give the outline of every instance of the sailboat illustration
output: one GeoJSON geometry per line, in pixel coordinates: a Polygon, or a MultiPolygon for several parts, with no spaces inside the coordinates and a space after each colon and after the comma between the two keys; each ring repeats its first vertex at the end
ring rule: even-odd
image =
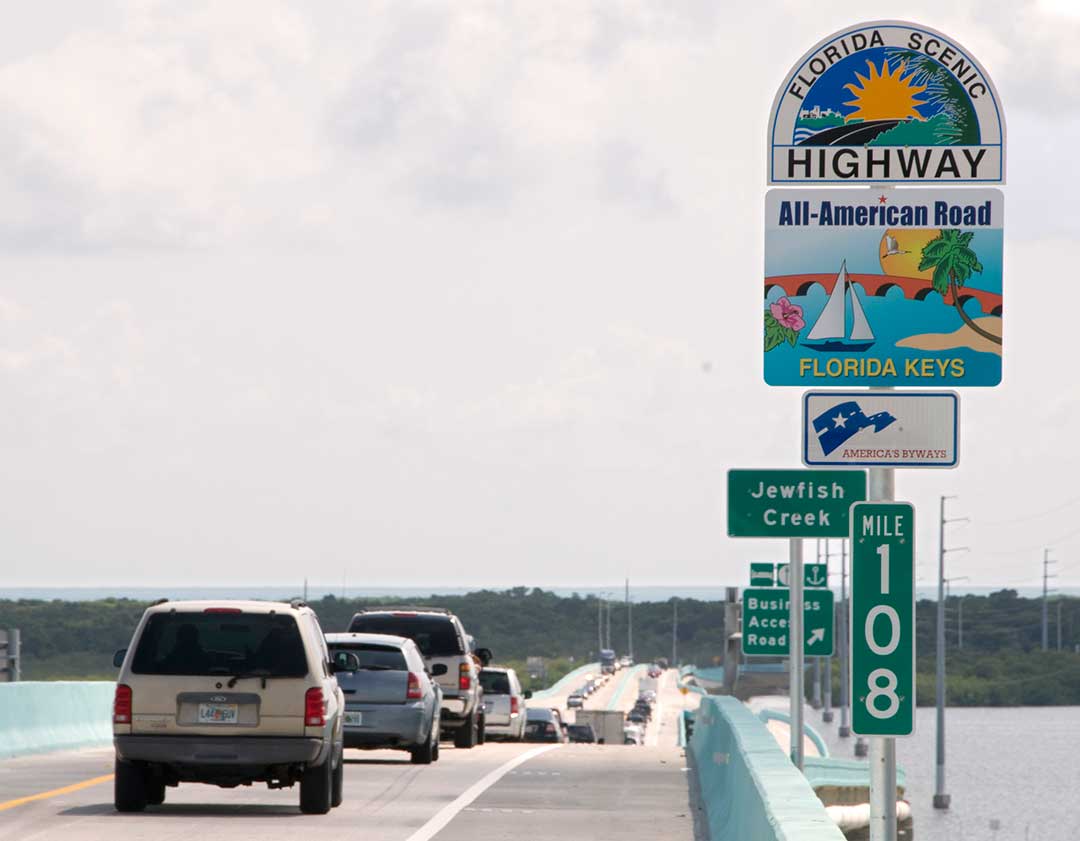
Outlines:
{"type": "Polygon", "coordinates": [[[842,264],[833,289],[820,315],[803,342],[803,346],[817,351],[840,352],[864,352],[875,343],[875,337],[847,275],[845,259],[842,264]],[[847,328],[846,300],[851,300],[852,321],[850,332],[847,328]]]}

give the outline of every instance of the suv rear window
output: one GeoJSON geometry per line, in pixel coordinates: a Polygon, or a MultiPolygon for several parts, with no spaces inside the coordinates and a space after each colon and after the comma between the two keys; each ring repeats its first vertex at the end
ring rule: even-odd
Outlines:
{"type": "Polygon", "coordinates": [[[408,666],[405,657],[401,650],[396,647],[363,643],[330,643],[330,652],[347,651],[356,654],[362,670],[389,670],[408,671],[408,666]]]}
{"type": "Polygon", "coordinates": [[[485,671],[481,671],[479,679],[484,692],[487,694],[510,694],[510,685],[507,673],[501,672],[485,671]]]}
{"type": "Polygon", "coordinates": [[[304,677],[308,672],[307,660],[299,630],[293,616],[255,613],[226,614],[216,613],[168,613],[152,614],[140,637],[133,661],[132,671],[139,674],[176,675],[225,675],[248,674],[271,677],[304,677]]]}
{"type": "Polygon", "coordinates": [[[451,618],[419,615],[383,614],[360,614],[354,618],[349,628],[349,632],[376,633],[400,636],[412,639],[425,657],[461,656],[465,653],[451,618]]]}

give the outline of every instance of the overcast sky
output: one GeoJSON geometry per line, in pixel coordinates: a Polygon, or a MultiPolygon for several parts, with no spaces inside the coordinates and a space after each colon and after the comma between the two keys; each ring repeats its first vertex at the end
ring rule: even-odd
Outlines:
{"type": "MultiPolygon", "coordinates": [[[[2,586],[290,584],[308,578],[374,586],[618,584],[745,584],[748,561],[783,557],[786,543],[726,538],[725,472],[731,467],[798,467],[799,391],[763,385],[760,312],[767,109],[788,67],[820,38],[853,22],[896,16],[895,2],[450,2],[86,2],[23,4],[0,28],[0,543],[2,586]]],[[[1001,93],[1008,126],[1005,385],[963,391],[962,467],[954,471],[901,471],[897,496],[917,503],[921,587],[936,576],[938,494],[957,494],[949,542],[972,547],[949,567],[975,585],[1034,585],[1045,545],[1055,546],[1064,584],[1080,585],[1079,310],[1080,17],[1071,3],[906,2],[902,16],[950,33],[983,62],[1001,93]]]]}

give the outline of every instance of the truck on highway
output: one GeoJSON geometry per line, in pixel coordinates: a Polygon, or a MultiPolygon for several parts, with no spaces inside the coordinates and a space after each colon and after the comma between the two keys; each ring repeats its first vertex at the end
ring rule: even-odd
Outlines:
{"type": "Polygon", "coordinates": [[[615,651],[610,649],[601,649],[600,654],[601,674],[614,674],[617,668],[617,664],[615,651]]]}
{"type": "Polygon", "coordinates": [[[596,736],[597,743],[609,745],[624,745],[624,712],[617,710],[594,710],[578,709],[575,713],[575,724],[586,724],[591,725],[596,736]]]}

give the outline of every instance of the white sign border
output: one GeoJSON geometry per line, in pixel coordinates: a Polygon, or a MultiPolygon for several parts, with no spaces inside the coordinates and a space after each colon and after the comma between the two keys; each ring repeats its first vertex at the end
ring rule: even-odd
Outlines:
{"type": "Polygon", "coordinates": [[[958,391],[944,389],[928,390],[873,389],[840,389],[834,390],[812,389],[805,391],[802,396],[802,440],[800,448],[803,466],[811,468],[861,469],[871,467],[883,468],[928,469],[954,469],[959,466],[960,448],[960,400],[958,391]],[[808,407],[810,396],[827,395],[831,397],[879,398],[900,397],[935,397],[951,396],[955,404],[953,438],[953,459],[951,463],[940,463],[881,461],[838,462],[810,461],[809,450],[809,416],[808,407]]]}

